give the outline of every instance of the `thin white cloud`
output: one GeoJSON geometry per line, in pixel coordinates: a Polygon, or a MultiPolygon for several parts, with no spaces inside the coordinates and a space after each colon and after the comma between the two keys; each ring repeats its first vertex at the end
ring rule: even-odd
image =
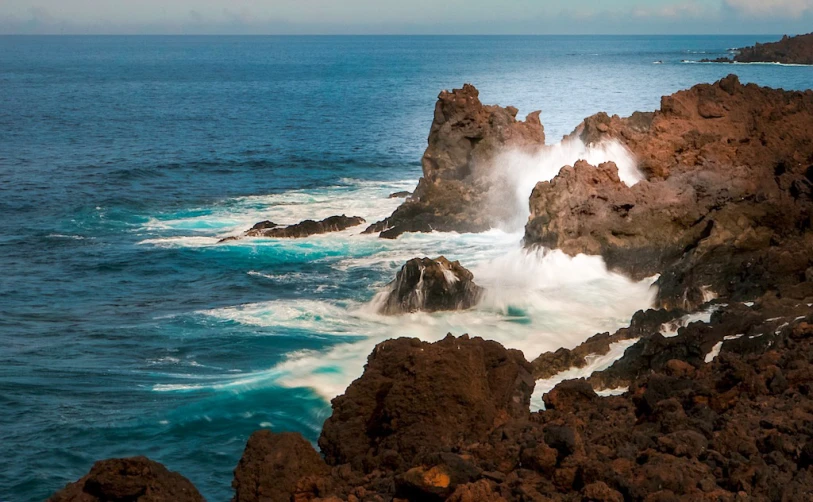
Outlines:
{"type": "Polygon", "coordinates": [[[718,11],[702,5],[696,1],[688,1],[652,7],[637,7],[632,10],[632,15],[641,18],[649,18],[654,17],[671,19],[688,18],[695,18],[714,15],[718,13],[718,11]]]}
{"type": "Polygon", "coordinates": [[[807,14],[813,13],[813,0],[724,0],[725,5],[734,10],[748,16],[760,16],[783,17],[799,18],[807,14]]]}

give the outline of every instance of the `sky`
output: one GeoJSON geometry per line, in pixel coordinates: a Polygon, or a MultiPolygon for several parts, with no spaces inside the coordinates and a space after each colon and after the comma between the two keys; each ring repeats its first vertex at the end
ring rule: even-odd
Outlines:
{"type": "Polygon", "coordinates": [[[0,34],[418,34],[799,34],[813,31],[813,0],[276,0],[0,0],[0,34]]]}

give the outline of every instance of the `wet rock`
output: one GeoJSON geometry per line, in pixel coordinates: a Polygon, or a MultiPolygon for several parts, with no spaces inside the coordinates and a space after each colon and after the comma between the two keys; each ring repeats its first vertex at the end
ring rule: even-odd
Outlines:
{"type": "Polygon", "coordinates": [[[261,236],[275,238],[301,238],[313,235],[341,231],[365,223],[365,219],[358,217],[349,217],[342,215],[340,216],[332,216],[320,221],[309,220],[305,220],[299,223],[282,228],[278,227],[255,230],[250,230],[246,235],[253,236],[261,236]]]}
{"type": "Polygon", "coordinates": [[[524,121],[517,121],[517,108],[482,105],[479,99],[479,93],[473,85],[465,84],[462,88],[443,92],[439,95],[428,140],[428,146],[422,158],[423,175],[414,193],[391,216],[369,228],[369,232],[378,231],[383,238],[395,238],[406,232],[454,231],[463,232],[482,232],[495,226],[507,216],[501,212],[504,208],[489,203],[489,192],[492,188],[492,172],[499,170],[494,160],[505,148],[532,151],[544,145],[545,136],[538,112],[530,113],[524,121]]]}
{"type": "Polygon", "coordinates": [[[484,291],[473,282],[473,274],[462,266],[458,261],[451,262],[442,256],[436,259],[422,258],[415,258],[406,263],[398,273],[395,280],[387,286],[387,290],[382,296],[379,311],[384,314],[391,315],[420,311],[432,312],[436,311],[463,310],[473,307],[478,303],[484,291]]]}
{"type": "Polygon", "coordinates": [[[813,144],[807,134],[807,124],[813,123],[813,91],[791,92],[741,84],[733,74],[712,85],[702,84],[662,99],[661,108],[649,117],[634,116],[624,119],[601,114],[586,119],[571,136],[592,144],[617,139],[635,155],[646,179],[630,187],[621,182],[614,163],[593,166],[583,161],[563,168],[553,180],[537,184],[530,198],[531,216],[526,226],[525,245],[560,249],[569,254],[587,253],[603,256],[609,267],[639,279],[659,274],[659,305],[669,308],[696,308],[714,294],[740,300],[757,296],[770,289],[797,283],[811,263],[805,252],[813,243],[810,219],[813,208],[808,166],[813,165],[813,144]]]}
{"type": "Polygon", "coordinates": [[[126,458],[105,460],[95,463],[88,474],[76,482],[68,485],[48,499],[49,502],[203,502],[204,499],[190,481],[179,474],[168,470],[163,465],[143,457],[126,458]]]}
{"type": "Polygon", "coordinates": [[[369,358],[363,377],[352,383],[344,395],[333,400],[333,414],[325,423],[319,444],[329,464],[349,463],[366,472],[381,466],[380,453],[386,450],[396,450],[407,466],[421,454],[427,454],[485,439],[491,431],[510,420],[527,416],[533,384],[529,365],[519,351],[505,349],[497,343],[476,338],[446,336],[442,341],[432,344],[413,339],[396,339],[379,344],[369,358]]]}
{"type": "Polygon", "coordinates": [[[269,229],[277,227],[279,225],[269,220],[265,220],[254,225],[248,232],[256,231],[260,231],[269,229]]]}
{"type": "Polygon", "coordinates": [[[660,331],[664,324],[672,322],[686,314],[680,309],[667,310],[661,309],[656,310],[652,309],[644,311],[638,311],[633,317],[628,327],[621,328],[611,335],[607,333],[596,334],[573,349],[560,348],[553,352],[547,352],[540,355],[532,363],[534,367],[534,378],[539,379],[547,379],[571,368],[584,368],[588,363],[588,358],[607,354],[610,350],[612,344],[632,339],[647,338],[660,331]]]}
{"type": "Polygon", "coordinates": [[[329,472],[329,468],[310,443],[297,433],[288,433],[276,434],[266,430],[261,430],[254,433],[249,439],[242,457],[234,473],[233,487],[236,493],[231,502],[289,502],[297,492],[307,491],[308,483],[301,482],[308,477],[326,476],[329,472]]]}
{"type": "Polygon", "coordinates": [[[398,191],[400,192],[396,192],[389,195],[389,198],[406,198],[412,195],[412,193],[408,191],[398,191]]]}

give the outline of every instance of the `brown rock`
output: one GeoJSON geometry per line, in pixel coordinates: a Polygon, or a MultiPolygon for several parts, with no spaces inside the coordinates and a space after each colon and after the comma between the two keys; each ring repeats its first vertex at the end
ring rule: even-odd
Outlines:
{"type": "Polygon", "coordinates": [[[512,107],[486,106],[479,101],[479,92],[471,85],[465,84],[462,89],[444,91],[439,95],[425,153],[422,159],[423,175],[413,195],[388,218],[369,227],[367,232],[380,232],[380,237],[395,238],[405,232],[453,231],[468,232],[481,232],[493,227],[509,215],[500,213],[500,207],[489,207],[489,192],[492,187],[491,173],[496,167],[493,161],[498,154],[506,149],[534,150],[544,145],[545,136],[538,112],[530,113],[524,122],[516,119],[517,109],[512,107]]]}
{"type": "Polygon", "coordinates": [[[505,349],[497,343],[467,336],[456,338],[450,335],[434,345],[414,339],[391,340],[378,345],[369,358],[363,377],[352,383],[344,395],[333,400],[333,414],[325,423],[319,444],[330,464],[349,463],[368,472],[381,464],[378,454],[386,450],[396,450],[408,465],[420,454],[435,452],[461,444],[483,440],[495,428],[511,419],[527,416],[533,384],[529,365],[519,351],[505,349]]]}
{"type": "Polygon", "coordinates": [[[234,502],[289,502],[298,491],[306,491],[315,484],[305,478],[329,475],[329,469],[321,457],[314,449],[300,434],[294,433],[275,434],[267,430],[259,430],[250,437],[243,455],[235,471],[232,485],[235,490],[234,502]]]}
{"type": "Polygon", "coordinates": [[[180,474],[167,470],[164,466],[145,457],[131,457],[133,458],[112,459],[96,462],[88,474],[76,482],[68,485],[48,499],[49,502],[201,502],[205,500],[191,483],[180,474]]]}
{"type": "Polygon", "coordinates": [[[452,262],[441,256],[433,260],[428,258],[413,259],[406,263],[398,273],[395,280],[387,286],[387,292],[379,311],[384,314],[390,315],[420,311],[432,312],[436,311],[463,310],[473,307],[478,303],[484,291],[473,282],[473,274],[462,266],[458,261],[452,262]]]}
{"type": "Polygon", "coordinates": [[[711,292],[736,299],[752,298],[777,285],[795,284],[810,265],[805,250],[813,244],[809,214],[813,214],[813,142],[807,132],[813,120],[813,91],[791,92],[741,84],[733,74],[712,85],[702,84],[662,99],[661,109],[648,116],[634,115],[626,119],[599,114],[585,120],[572,135],[590,143],[613,139],[621,142],[634,153],[647,179],[629,188],[618,179],[616,165],[608,163],[595,167],[581,161],[565,168],[551,181],[537,184],[530,198],[531,216],[526,227],[525,245],[560,249],[569,254],[585,253],[603,255],[609,267],[639,279],[659,273],[659,302],[662,306],[694,308],[706,301],[711,292]]]}

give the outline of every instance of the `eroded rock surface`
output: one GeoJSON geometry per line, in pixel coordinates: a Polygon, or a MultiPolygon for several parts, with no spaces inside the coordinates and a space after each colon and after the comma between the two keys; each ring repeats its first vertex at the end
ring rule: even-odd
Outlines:
{"type": "Polygon", "coordinates": [[[49,502],[204,502],[204,499],[190,481],[179,474],[168,470],[161,464],[150,460],[145,457],[132,457],[134,458],[112,459],[96,462],[88,474],[76,482],[68,485],[48,499],[49,502]]]}
{"type": "Polygon", "coordinates": [[[439,95],[428,140],[428,146],[422,158],[423,175],[414,193],[388,218],[370,226],[366,231],[387,238],[395,238],[405,232],[453,231],[466,232],[481,232],[491,228],[512,215],[502,213],[503,207],[491,204],[488,194],[492,184],[491,171],[500,169],[492,162],[499,152],[507,148],[532,151],[544,145],[545,139],[544,130],[539,118],[539,112],[530,113],[524,121],[517,121],[517,108],[482,105],[479,99],[479,93],[474,86],[467,84],[462,88],[443,92],[439,95]]]}
{"type": "Polygon", "coordinates": [[[813,138],[809,133],[813,118],[813,91],[789,92],[742,84],[732,75],[712,85],[703,84],[662,99],[661,109],[651,114],[637,114],[625,119],[600,113],[585,120],[573,134],[587,143],[618,139],[635,154],[647,179],[629,187],[620,181],[613,162],[594,167],[582,161],[566,167],[551,181],[537,184],[530,198],[531,217],[526,227],[525,244],[561,249],[569,254],[585,253],[602,255],[610,267],[639,279],[659,273],[659,299],[662,306],[693,308],[707,300],[710,293],[744,300],[799,280],[812,264],[809,251],[813,242],[810,230],[813,207],[813,138]]]}
{"type": "Polygon", "coordinates": [[[287,433],[275,434],[266,430],[261,430],[254,433],[249,439],[243,455],[234,473],[233,487],[236,492],[232,502],[289,502],[295,493],[318,495],[320,488],[313,480],[329,474],[330,470],[322,458],[299,433],[287,433]]]}
{"type": "Polygon", "coordinates": [[[473,274],[457,261],[451,262],[442,256],[435,259],[425,258],[416,258],[407,262],[397,274],[396,279],[388,285],[386,290],[382,295],[379,311],[384,314],[391,315],[420,311],[432,312],[437,311],[463,310],[476,306],[484,291],[473,282],[473,274]]]}
{"type": "Polygon", "coordinates": [[[396,339],[379,344],[369,357],[364,376],[351,384],[344,395],[333,400],[334,415],[325,423],[319,444],[328,462],[332,464],[350,463],[357,468],[370,470],[388,464],[399,467],[411,466],[420,455],[446,451],[467,442],[482,440],[493,430],[511,419],[527,415],[533,384],[529,365],[519,351],[505,349],[498,343],[477,338],[449,336],[433,345],[416,339],[396,339]]]}

